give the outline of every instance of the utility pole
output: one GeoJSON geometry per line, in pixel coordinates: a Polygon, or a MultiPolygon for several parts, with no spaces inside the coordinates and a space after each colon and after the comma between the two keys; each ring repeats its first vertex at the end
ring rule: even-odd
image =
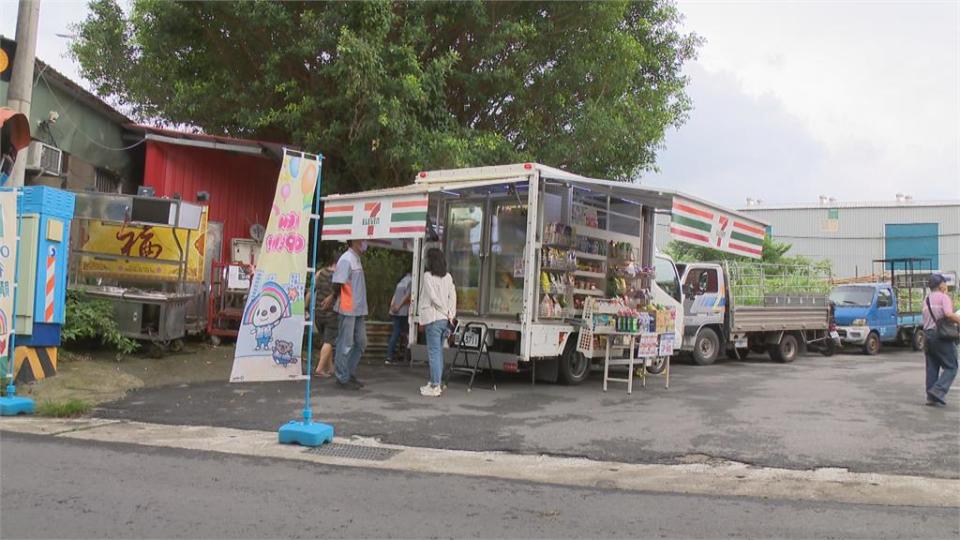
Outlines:
{"type": "MultiPolygon", "coordinates": [[[[24,114],[29,121],[32,95],[38,23],[40,7],[40,0],[19,0],[18,16],[16,30],[16,38],[17,47],[12,69],[7,99],[7,106],[24,114]]],[[[12,187],[23,186],[25,177],[26,159],[22,158],[16,160],[9,185],[12,187]]]]}

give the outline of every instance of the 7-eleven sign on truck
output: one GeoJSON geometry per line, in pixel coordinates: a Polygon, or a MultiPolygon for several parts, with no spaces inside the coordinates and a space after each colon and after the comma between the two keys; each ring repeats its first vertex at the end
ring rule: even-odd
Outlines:
{"type": "Polygon", "coordinates": [[[672,205],[672,216],[670,228],[671,235],[681,241],[696,245],[754,258],[761,258],[765,230],[748,220],[718,210],[681,197],[674,197],[672,205]]]}
{"type": "Polygon", "coordinates": [[[321,239],[329,240],[408,238],[425,235],[428,204],[428,199],[426,194],[387,197],[329,200],[324,204],[321,239]]]}

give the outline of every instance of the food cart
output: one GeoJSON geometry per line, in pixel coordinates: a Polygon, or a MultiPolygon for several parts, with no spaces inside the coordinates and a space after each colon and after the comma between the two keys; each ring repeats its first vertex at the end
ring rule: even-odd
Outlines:
{"type": "MultiPolygon", "coordinates": [[[[421,276],[425,251],[432,246],[443,248],[457,291],[459,328],[480,321],[487,330],[455,341],[469,345],[484,340],[494,368],[510,372],[529,370],[534,380],[557,380],[574,385],[586,379],[593,360],[607,357],[607,343],[599,339],[577,347],[584,328],[583,312],[589,298],[613,301],[630,308],[659,305],[673,312],[673,343],[681,343],[683,327],[679,276],[671,259],[656,253],[654,239],[656,214],[670,214],[676,204],[711,209],[725,223],[707,224],[702,234],[674,234],[678,239],[727,249],[732,219],[762,228],[760,222],[700,200],[668,190],[645,187],[638,184],[588,178],[543,165],[526,164],[421,172],[411,186],[325,197],[323,240],[414,237],[413,276],[421,276]]],[[[414,358],[426,357],[422,332],[410,331],[410,347],[414,358]]],[[[668,354],[659,354],[645,357],[644,364],[654,373],[666,369],[668,354]]],[[[414,279],[410,329],[415,327],[419,282],[414,279]]],[[[613,345],[617,357],[627,356],[631,345],[613,345]]],[[[446,361],[450,362],[457,351],[448,348],[446,361]]]]}
{"type": "Polygon", "coordinates": [[[183,348],[182,338],[187,334],[187,305],[194,301],[199,289],[191,284],[203,282],[206,214],[204,207],[174,199],[87,192],[75,192],[77,198],[71,252],[71,289],[111,302],[121,333],[127,337],[150,343],[152,355],[161,356],[168,350],[176,352],[183,348]]]}

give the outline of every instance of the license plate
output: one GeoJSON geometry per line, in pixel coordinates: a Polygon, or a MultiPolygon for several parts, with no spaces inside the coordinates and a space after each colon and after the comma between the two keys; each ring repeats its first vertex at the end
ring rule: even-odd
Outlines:
{"type": "Polygon", "coordinates": [[[480,336],[478,331],[472,329],[464,333],[462,341],[464,347],[473,348],[478,348],[480,336]]]}
{"type": "Polygon", "coordinates": [[[840,337],[838,332],[836,331],[831,331],[830,333],[830,337],[834,339],[838,339],[840,337]]]}

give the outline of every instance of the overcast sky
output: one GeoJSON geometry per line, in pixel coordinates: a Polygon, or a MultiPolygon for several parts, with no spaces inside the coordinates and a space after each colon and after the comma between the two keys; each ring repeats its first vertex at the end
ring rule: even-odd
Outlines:
{"type": "MultiPolygon", "coordinates": [[[[687,28],[706,39],[697,60],[687,66],[694,108],[686,125],[669,132],[658,162],[661,172],[643,177],[645,183],[668,186],[728,205],[742,206],[747,196],[770,202],[813,202],[820,193],[843,200],[892,200],[899,191],[921,199],[960,199],[960,2],[745,2],[680,2],[687,28]]],[[[80,80],[74,62],[66,56],[67,39],[55,35],[72,33],[68,26],[86,16],[85,1],[42,0],[37,55],[73,79],[80,80]]],[[[16,0],[0,0],[0,34],[13,38],[15,31],[16,0]]]]}

